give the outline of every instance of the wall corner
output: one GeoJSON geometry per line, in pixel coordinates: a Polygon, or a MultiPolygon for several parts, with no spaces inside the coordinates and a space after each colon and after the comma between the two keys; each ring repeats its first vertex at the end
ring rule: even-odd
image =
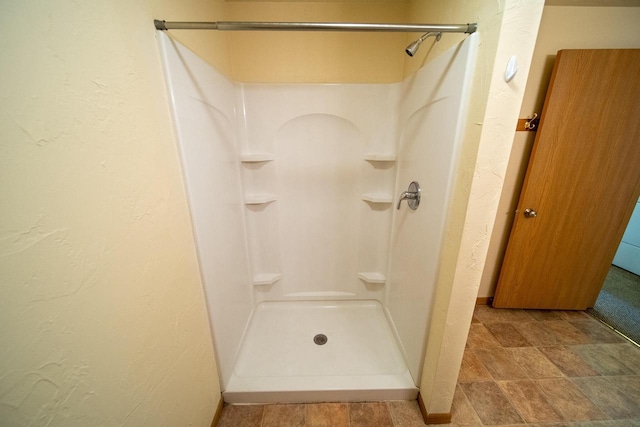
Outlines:
{"type": "Polygon", "coordinates": [[[421,384],[421,395],[428,414],[443,414],[450,413],[469,328],[471,322],[493,225],[515,131],[515,125],[520,109],[544,4],[543,0],[524,2],[516,0],[506,0],[494,57],[490,57],[491,47],[486,48],[484,58],[479,54],[478,65],[473,85],[479,84],[483,73],[488,73],[488,91],[479,95],[487,96],[486,104],[472,107],[469,116],[482,116],[481,131],[472,135],[468,130],[465,145],[468,149],[467,157],[473,157],[470,151],[477,150],[473,164],[462,164],[457,188],[458,196],[468,194],[467,203],[457,203],[450,214],[450,232],[452,239],[445,251],[428,342],[421,384]],[[520,72],[508,83],[504,81],[504,71],[509,58],[517,54],[520,72]],[[482,60],[493,65],[481,69],[482,60]],[[476,136],[477,142],[469,140],[476,136]]]}

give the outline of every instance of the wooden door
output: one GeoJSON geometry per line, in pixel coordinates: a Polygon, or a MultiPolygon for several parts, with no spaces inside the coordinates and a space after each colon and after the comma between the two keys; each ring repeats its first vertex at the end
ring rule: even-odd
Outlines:
{"type": "Polygon", "coordinates": [[[595,303],[640,191],[640,49],[622,50],[563,50],[558,53],[511,234],[493,302],[494,307],[553,309],[586,309],[595,303]],[[525,209],[536,211],[525,216],[525,209]]]}

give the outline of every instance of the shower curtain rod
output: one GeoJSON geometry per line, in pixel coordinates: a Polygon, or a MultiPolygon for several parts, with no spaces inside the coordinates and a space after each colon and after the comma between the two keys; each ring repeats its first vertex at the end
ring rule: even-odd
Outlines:
{"type": "Polygon", "coordinates": [[[169,22],[162,20],[154,20],[155,28],[164,31],[174,29],[209,30],[237,31],[258,30],[285,31],[355,31],[402,32],[431,32],[474,33],[477,29],[477,23],[459,24],[446,24],[442,25],[432,24],[403,24],[369,23],[315,22],[252,22],[230,21],[202,22],[169,22]]]}

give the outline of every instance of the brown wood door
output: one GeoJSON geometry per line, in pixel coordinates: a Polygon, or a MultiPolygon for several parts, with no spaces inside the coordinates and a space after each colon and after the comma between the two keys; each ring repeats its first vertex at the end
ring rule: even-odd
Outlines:
{"type": "Polygon", "coordinates": [[[563,50],[558,53],[511,234],[493,302],[494,308],[585,309],[595,303],[640,192],[640,49],[622,50],[563,50]],[[536,215],[525,216],[525,209],[533,209],[536,215]]]}

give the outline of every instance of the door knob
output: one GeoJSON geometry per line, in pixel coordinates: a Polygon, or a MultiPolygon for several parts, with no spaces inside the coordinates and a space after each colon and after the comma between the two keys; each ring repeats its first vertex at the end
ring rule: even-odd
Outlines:
{"type": "Polygon", "coordinates": [[[524,211],[524,216],[527,218],[534,218],[537,216],[537,212],[534,210],[530,208],[526,208],[524,211]]]}

